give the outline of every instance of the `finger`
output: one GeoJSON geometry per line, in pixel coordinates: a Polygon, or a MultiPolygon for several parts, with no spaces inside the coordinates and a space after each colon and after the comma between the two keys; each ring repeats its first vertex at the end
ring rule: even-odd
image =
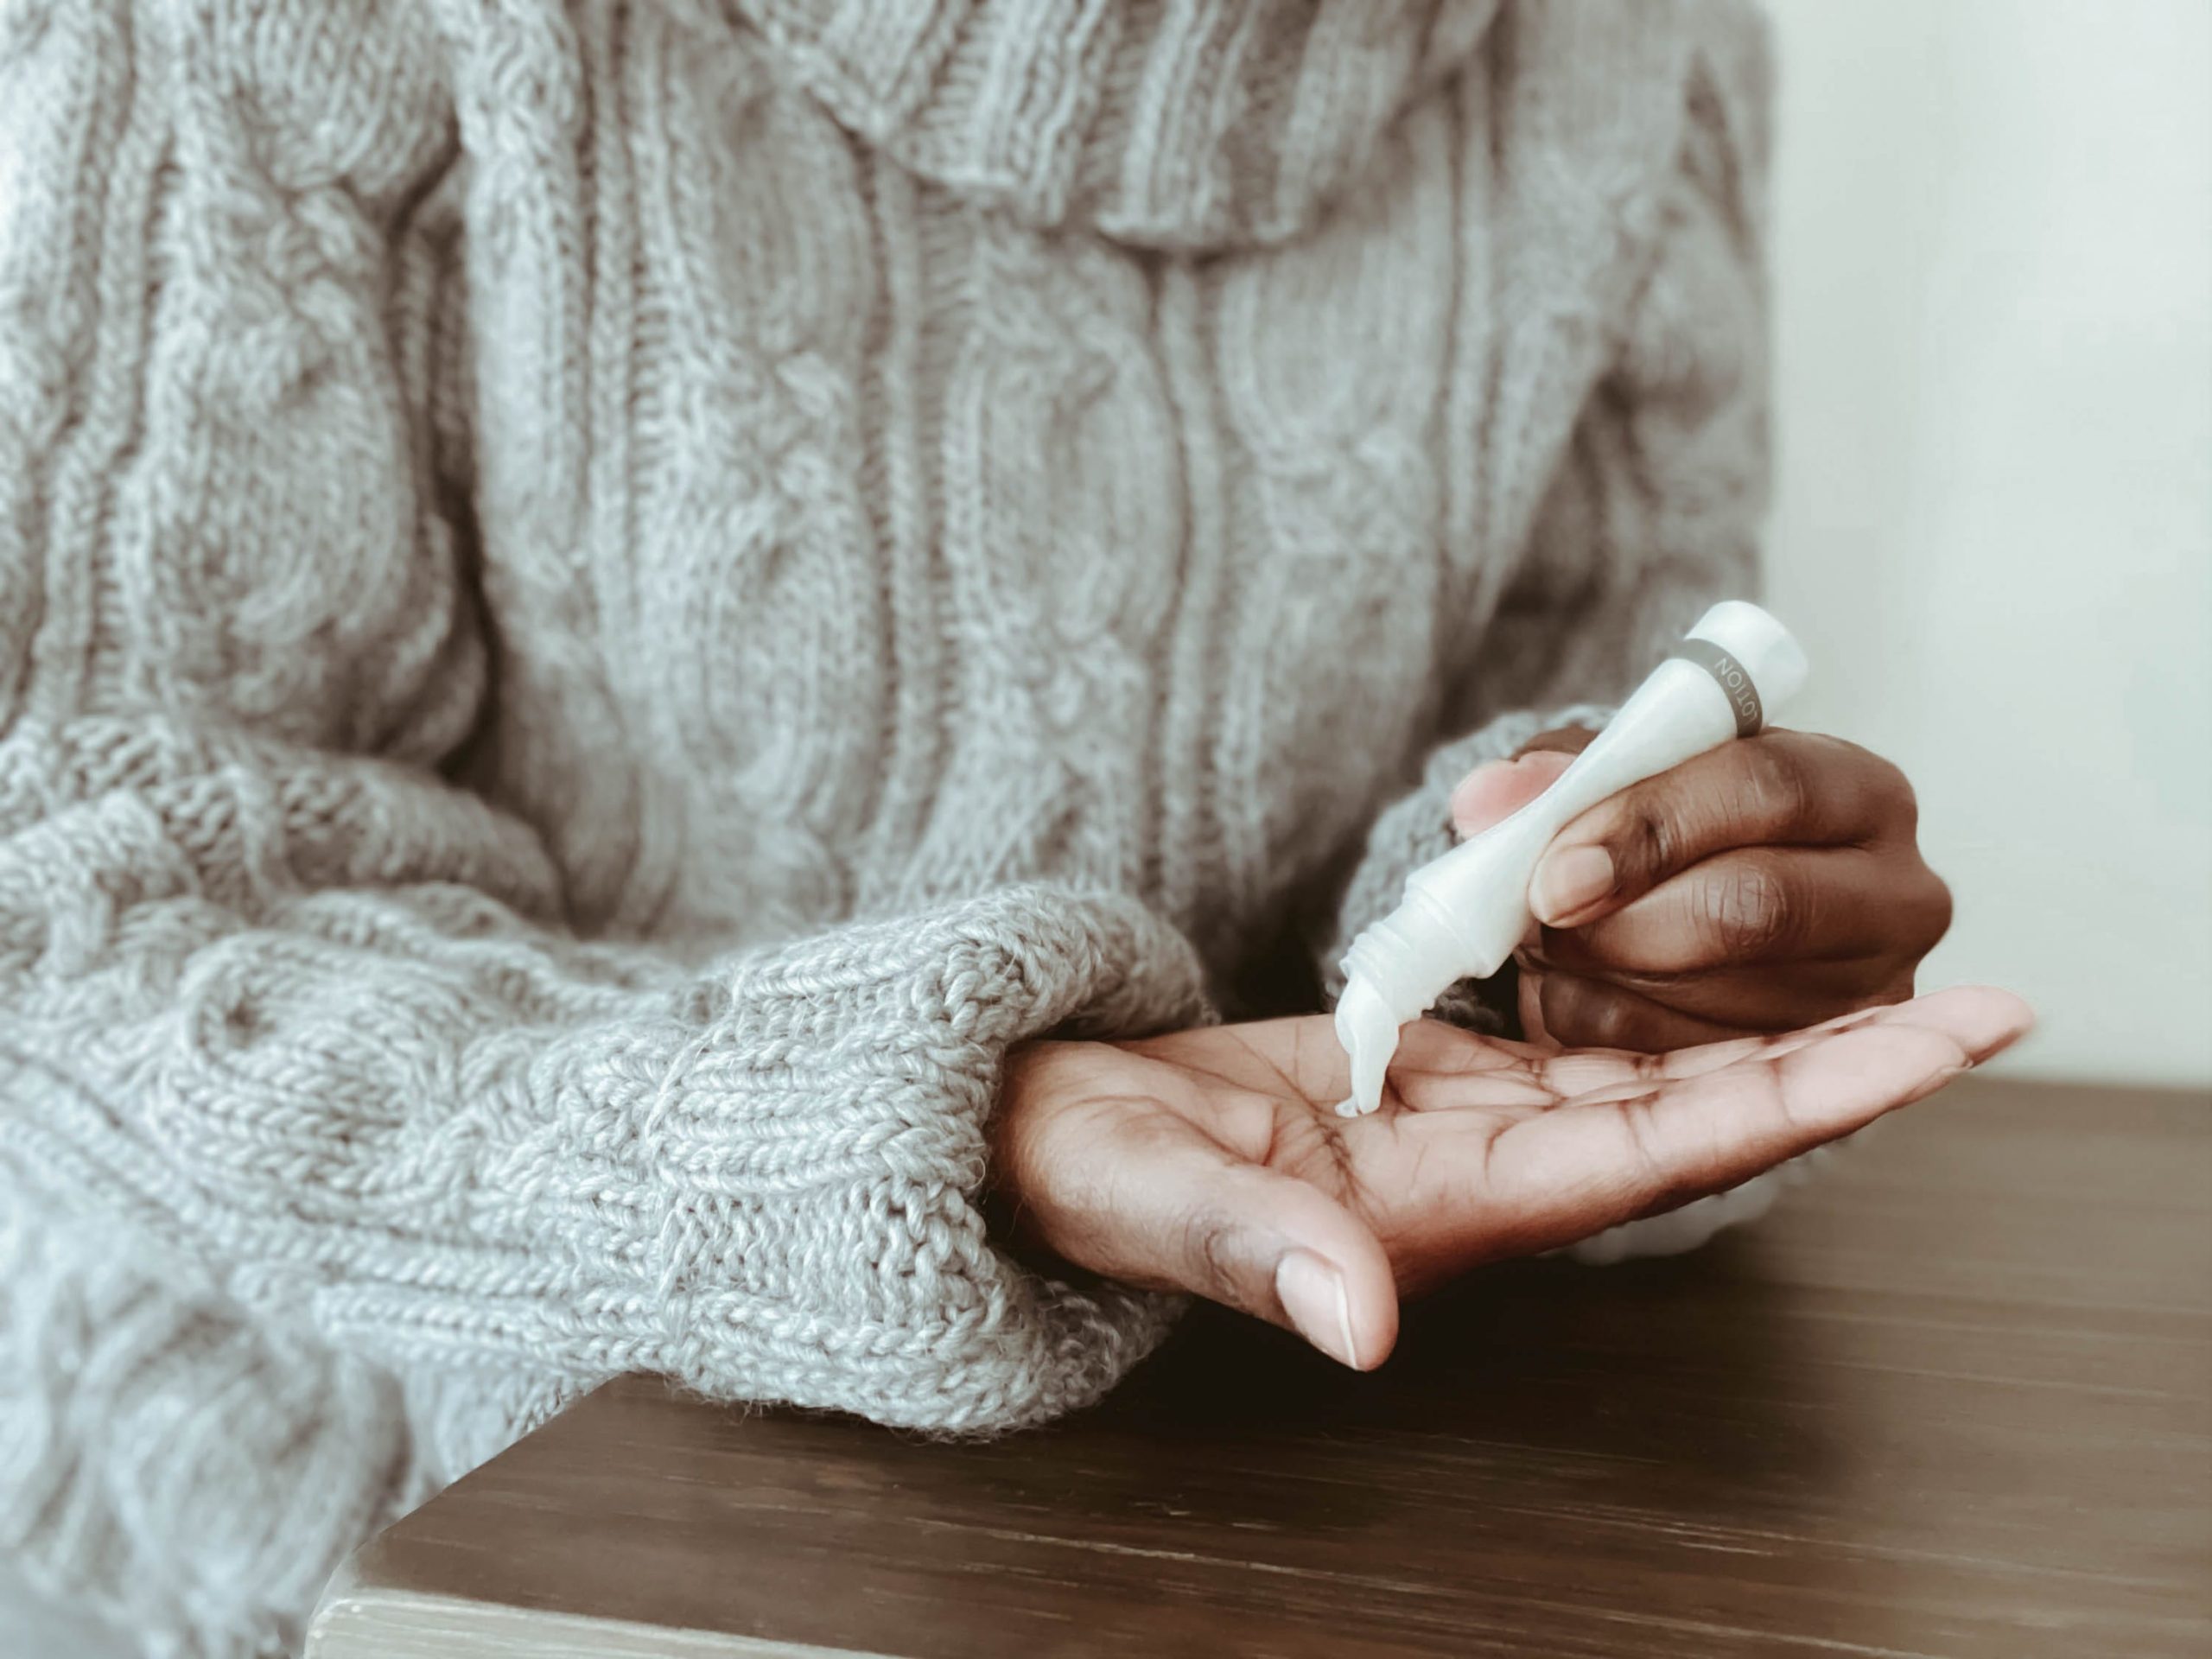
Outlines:
{"type": "Polygon", "coordinates": [[[1537,733],[1505,760],[1489,761],[1474,768],[1453,791],[1451,810],[1455,828],[1462,838],[1471,836],[1510,816],[1549,785],[1597,735],[1592,730],[1579,726],[1564,726],[1537,733]]]}
{"type": "Polygon", "coordinates": [[[1774,1055],[1748,1057],[1698,1077],[1667,1081],[1629,1100],[1576,1101],[1510,1125],[1491,1145],[1488,1173],[1501,1204],[1523,1213],[1518,1230],[1528,1247],[1544,1248],[1740,1184],[1763,1170],[1858,1129],[1885,1113],[1923,1097],[1950,1077],[2016,1041],[2033,1023],[2025,1006],[2005,992],[1977,988],[1916,1000],[1774,1055]]]}
{"type": "MultiPolygon", "coordinates": [[[[1866,1006],[1790,1031],[1732,1035],[1689,1046],[1642,1052],[1618,1046],[1539,1047],[1535,1045],[1483,1038],[1430,1020],[1417,1021],[1407,1027],[1406,1065],[1396,1074],[1395,1087],[1415,1120],[1471,1110],[1487,1114],[1548,1109],[1570,1100],[1583,1103],[1626,1100],[1647,1095],[1662,1082],[1698,1077],[1746,1059],[1774,1059],[1828,1035],[1891,1018],[1909,1022],[1922,1019],[1929,1007],[1941,1010],[1967,993],[1944,992],[1894,1007],[1866,1006]]],[[[1975,1059],[1987,1057],[1977,1047],[1975,1059]]]]}
{"type": "Polygon", "coordinates": [[[1871,1016],[1853,1014],[1828,1023],[1837,1032],[1879,1027],[1919,1027],[1947,1034],[1963,1046],[1972,1065],[1980,1065],[2012,1046],[2033,1029],[2037,1018],[2027,1002],[2011,992],[1986,986],[1963,986],[1922,994],[1905,1002],[1874,1011],[1871,1016]]]}
{"type": "Polygon", "coordinates": [[[1800,1029],[1839,1014],[1903,1001],[1914,993],[1910,968],[1866,963],[1718,969],[1702,975],[1645,976],[1617,972],[1599,976],[1541,963],[1522,971],[1539,979],[1539,995],[1550,995],[1554,1035],[1563,1046],[1617,1046],[1655,1052],[1749,1034],[1770,1035],[1800,1029]],[[1683,1023],[1666,1029],[1640,1020],[1637,1011],[1648,1007],[1656,1019],[1668,1015],[1683,1023]]]}
{"type": "Polygon", "coordinates": [[[1792,1032],[1735,1036],[1694,1046],[1647,1052],[1599,1048],[1567,1050],[1545,1060],[1538,1070],[1544,1087],[1559,1100],[1573,1099],[1586,1103],[1611,1099],[1628,1099],[1649,1092],[1658,1081],[1697,1077],[1745,1059],[1779,1057],[1828,1033],[1869,1023],[1883,1014],[1879,1007],[1853,1011],[1792,1032]]]}
{"type": "Polygon", "coordinates": [[[1638,1053],[1611,1049],[1570,1049],[1548,1056],[1530,1056],[1524,1067],[1558,1100],[1627,1099],[1648,1091],[1657,1081],[1694,1078],[1744,1060],[1759,1058],[1776,1058],[1825,1036],[1885,1020],[1912,1024],[1933,1017],[1948,1020],[1965,1020],[1970,1034],[1976,1018],[1998,1021],[1969,1044],[1970,1053],[1977,1064],[2012,1040],[2011,1021],[2033,1018],[2011,995],[1970,988],[1928,994],[1897,1005],[1856,1009],[1791,1032],[1739,1036],[1662,1052],[1638,1053]]]}
{"type": "Polygon", "coordinates": [[[1490,760],[1470,772],[1455,788],[1451,799],[1451,816],[1455,831],[1463,838],[1471,836],[1511,816],[1541,793],[1572,763],[1571,754],[1548,751],[1529,753],[1510,760],[1490,760]]]}
{"type": "Polygon", "coordinates": [[[1540,920],[1554,926],[1576,926],[1614,910],[1719,851],[1762,844],[1847,845],[1910,834],[1914,813],[1910,788],[1894,766],[1840,740],[1795,732],[1770,731],[1755,738],[1728,742],[1609,798],[1563,830],[1539,863],[1531,885],[1531,903],[1540,920]]]}
{"type": "Polygon", "coordinates": [[[1760,846],[1720,852],[1658,883],[1639,897],[1575,929],[1547,929],[1541,952],[1554,966],[1586,972],[1662,976],[1700,973],[1738,963],[1916,960],[1938,942],[1949,925],[1951,906],[1948,888],[1926,866],[1854,847],[1760,846]]]}
{"type": "MultiPolygon", "coordinates": [[[[1884,1020],[1916,1020],[1978,992],[1935,992],[1897,1005],[1861,1007],[1787,1032],[1728,1033],[1694,1044],[1645,1052],[1613,1046],[1547,1046],[1481,1036],[1431,1019],[1406,1026],[1392,1072],[1401,1099],[1417,1114],[1555,1104],[1569,1099],[1628,1098],[1648,1091],[1661,1081],[1696,1077],[1751,1057],[1776,1058],[1826,1035],[1884,1020]]],[[[2004,1006],[2018,1007],[2017,1001],[1999,993],[2004,1006]]]]}
{"type": "Polygon", "coordinates": [[[1550,1033],[1543,1020],[1541,994],[1544,969],[1522,958],[1519,961],[1516,990],[1518,1016],[1524,1037],[1531,1043],[1548,1049],[1562,1046],[1550,1033]]]}
{"type": "Polygon", "coordinates": [[[1346,1365],[1364,1370],[1380,1363],[1395,1343],[1397,1292],[1390,1261],[1370,1229],[1341,1205],[1312,1185],[1239,1158],[1181,1117],[1133,1103],[1059,1156],[1080,1158],[1090,1177],[1081,1197],[1052,1220],[1050,1231],[1060,1252],[1094,1271],[1131,1283],[1194,1294],[1288,1328],[1346,1365]]]}
{"type": "Polygon", "coordinates": [[[1598,734],[1595,730],[1577,724],[1548,728],[1529,739],[1515,753],[1516,759],[1540,753],[1558,753],[1571,756],[1578,754],[1592,742],[1598,734]]]}
{"type": "Polygon", "coordinates": [[[1548,1040],[1567,1049],[1602,1048],[1656,1053],[1743,1037],[1750,1028],[1678,1009],[1637,991],[1561,969],[1524,969],[1522,979],[1524,1028],[1533,1008],[1535,1021],[1548,1040]]]}

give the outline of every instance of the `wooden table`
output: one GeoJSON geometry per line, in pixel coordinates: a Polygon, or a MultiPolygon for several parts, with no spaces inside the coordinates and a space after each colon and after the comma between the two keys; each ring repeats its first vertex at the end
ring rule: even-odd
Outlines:
{"type": "Polygon", "coordinates": [[[1270,1331],[1224,1316],[1198,1317],[1107,1407],[1058,1429],[983,1446],[929,1443],[847,1421],[713,1408],[638,1378],[606,1388],[372,1542],[326,1594],[309,1656],[865,1654],[905,1659],[1009,1659],[1060,1654],[1342,1656],[1983,1656],[2132,1659],[2212,1654],[2212,1102],[2202,1096],[1971,1082],[1863,1135],[1827,1176],[1758,1225],[1690,1258],[1591,1270],[1546,1261],[1499,1268],[1414,1312],[1399,1356],[1369,1378],[1342,1372],[1270,1331]]]}

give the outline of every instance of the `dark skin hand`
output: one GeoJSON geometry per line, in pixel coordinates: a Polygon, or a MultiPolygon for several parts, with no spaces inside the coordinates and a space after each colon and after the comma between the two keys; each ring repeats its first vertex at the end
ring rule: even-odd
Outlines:
{"type": "Polygon", "coordinates": [[[994,1208],[1011,1239],[1124,1283],[1194,1293],[1292,1328],[1344,1363],[1365,1370],[1381,1363],[1396,1338],[1399,1301],[1487,1262],[1549,1249],[1730,1186],[1920,1098],[2019,1038],[2032,1019],[2019,1001],[1999,990],[1964,988],[1848,1016],[1819,1027],[1652,1055],[1503,1042],[1427,1020],[1406,1027],[1378,1113],[1347,1122],[1334,1111],[1349,1086],[1349,1065],[1325,1014],[1190,1030],[1134,1042],[1032,1042],[1013,1051],[989,1133],[994,1208]]]}
{"type": "MultiPolygon", "coordinates": [[[[1522,1027],[1536,1042],[1654,1052],[1793,1028],[1912,996],[1917,964],[1948,929],[1949,891],[1920,856],[1913,791],[1897,768],[1857,746],[1830,737],[1773,728],[1754,738],[1730,742],[1604,801],[1561,831],[1538,867],[1530,897],[1540,924],[1519,953],[1522,1027]]],[[[1534,738],[1512,761],[1486,764],[1464,779],[1452,798],[1454,825],[1468,836],[1509,815],[1550,784],[1594,734],[1565,728],[1534,738]]]]}
{"type": "MultiPolygon", "coordinates": [[[[1127,1284],[1196,1293],[1293,1329],[1346,1364],[1372,1368],[1395,1341],[1400,1300],[1497,1258],[1548,1249],[1732,1185],[1916,1100],[2018,1039],[2032,1019],[2016,997],[1980,988],[1912,997],[1915,968],[1948,925],[1949,896],[1917,854],[1912,792],[1893,767],[1849,744],[1789,731],[1730,743],[1601,804],[1560,833],[1539,868],[1531,900],[1544,919],[1521,952],[1526,1043],[1505,1043],[1424,1020],[1404,1027],[1377,1114],[1346,1121],[1334,1110],[1348,1088],[1348,1063],[1325,1014],[1178,1032],[1137,1042],[1031,1042],[1013,1052],[989,1132],[992,1198],[1001,1229],[1019,1243],[1127,1284]]],[[[1541,793],[1592,734],[1561,730],[1470,775],[1454,795],[1454,820],[1471,834],[1541,793]]]]}

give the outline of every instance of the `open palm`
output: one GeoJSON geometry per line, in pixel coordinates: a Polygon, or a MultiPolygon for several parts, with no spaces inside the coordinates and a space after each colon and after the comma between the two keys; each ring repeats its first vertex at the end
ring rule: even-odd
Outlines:
{"type": "Polygon", "coordinates": [[[1548,1249],[1733,1185],[1913,1101],[2016,1039],[2032,1021],[2024,1004],[2000,990],[1948,990],[1796,1032],[1649,1055],[1602,1049],[1564,1050],[1491,1039],[1427,1020],[1406,1028],[1380,1113],[1346,1120],[1334,1110],[1347,1090],[1347,1062],[1325,1016],[1191,1030],[1134,1043],[1039,1043],[1017,1054],[995,1129],[995,1176],[1022,1233],[1078,1265],[1134,1283],[1192,1291],[1292,1326],[1349,1363],[1376,1364],[1395,1340],[1397,1300],[1486,1261],[1548,1249]]]}

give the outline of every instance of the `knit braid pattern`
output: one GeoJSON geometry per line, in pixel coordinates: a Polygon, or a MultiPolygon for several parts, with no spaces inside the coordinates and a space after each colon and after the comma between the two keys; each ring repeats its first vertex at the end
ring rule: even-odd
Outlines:
{"type": "Polygon", "coordinates": [[[718,1400],[831,1408],[931,1433],[1001,1432],[1095,1401],[1162,1337],[1173,1301],[1047,1274],[995,1249],[979,1211],[988,1122],[1007,1049],[1044,1033],[1127,1037],[1211,1020],[1293,917],[1314,912],[1325,963],[1445,835],[1442,792],[1465,765],[1623,690],[1711,597],[1749,590],[1765,463],[1760,206],[1766,73],[1756,23],[1732,5],[1446,0],[8,0],[0,6],[0,1541],[53,1592],[104,1608],[175,1659],[289,1652],[319,1585],[366,1534],[613,1374],[656,1371],[718,1400]]]}

